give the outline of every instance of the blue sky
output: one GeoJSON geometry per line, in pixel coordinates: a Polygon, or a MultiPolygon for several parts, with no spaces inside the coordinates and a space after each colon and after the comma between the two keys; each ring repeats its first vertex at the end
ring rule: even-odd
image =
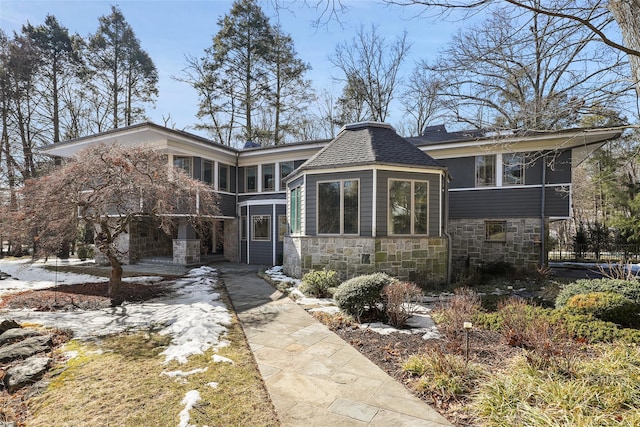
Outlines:
{"type": "MultiPolygon", "coordinates": [[[[150,54],[159,71],[159,95],[155,108],[146,112],[152,121],[163,125],[163,117],[170,116],[178,129],[188,129],[196,122],[197,94],[186,84],[175,81],[170,77],[180,74],[185,65],[185,54],[200,56],[211,44],[212,36],[218,31],[217,20],[230,11],[232,0],[128,0],[112,1],[90,0],[79,1],[71,0],[0,0],[0,28],[10,35],[28,21],[34,25],[42,24],[47,14],[52,14],[72,33],[77,33],[85,37],[95,32],[98,26],[98,17],[109,14],[111,5],[115,4],[120,8],[139,39],[143,48],[150,54]]],[[[348,11],[342,17],[342,26],[334,22],[325,27],[315,28],[312,23],[321,13],[304,5],[302,1],[280,0],[278,4],[285,5],[278,12],[274,7],[275,0],[264,0],[259,3],[273,23],[280,22],[284,31],[291,34],[300,58],[311,65],[312,69],[307,76],[318,91],[326,88],[338,93],[341,85],[331,79],[340,75],[328,59],[339,42],[350,41],[360,26],[377,25],[379,32],[391,40],[406,30],[408,40],[412,45],[410,56],[404,66],[404,73],[408,74],[417,60],[435,58],[437,52],[464,23],[460,22],[436,22],[432,19],[416,17],[420,9],[387,6],[372,0],[347,0],[348,11]]],[[[402,122],[402,116],[395,110],[389,119],[392,124],[402,122]]]]}

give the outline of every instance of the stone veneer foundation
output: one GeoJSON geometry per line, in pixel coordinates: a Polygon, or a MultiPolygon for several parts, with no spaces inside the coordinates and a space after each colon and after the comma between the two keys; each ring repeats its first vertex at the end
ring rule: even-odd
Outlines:
{"type": "Polygon", "coordinates": [[[310,237],[286,236],[284,242],[284,272],[293,277],[300,277],[311,270],[327,269],[337,271],[343,280],[364,274],[383,272],[402,280],[410,280],[423,285],[446,282],[447,276],[447,240],[442,238],[400,237],[396,238],[388,237],[371,238],[338,236],[334,237],[310,237]]]}
{"type": "Polygon", "coordinates": [[[486,262],[503,261],[518,267],[528,268],[540,264],[540,244],[541,220],[537,218],[501,218],[497,219],[488,218],[484,219],[449,219],[449,232],[451,236],[453,273],[459,272],[469,267],[474,268],[486,262]],[[486,221],[506,221],[506,237],[504,242],[486,241],[485,226],[486,221]]]}

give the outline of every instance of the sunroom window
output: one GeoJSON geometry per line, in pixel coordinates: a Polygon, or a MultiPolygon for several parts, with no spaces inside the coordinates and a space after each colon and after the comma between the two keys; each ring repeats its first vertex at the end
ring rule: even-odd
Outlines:
{"type": "Polygon", "coordinates": [[[275,188],[275,164],[266,164],[262,166],[262,180],[263,178],[262,187],[263,191],[273,191],[275,188]]]}
{"type": "Polygon", "coordinates": [[[335,181],[318,183],[318,201],[317,205],[318,213],[318,234],[359,234],[359,180],[341,180],[335,181]]]}
{"type": "Polygon", "coordinates": [[[192,157],[176,156],[174,156],[173,161],[175,167],[184,170],[184,171],[189,177],[193,177],[192,157]]]}
{"type": "Polygon", "coordinates": [[[245,186],[246,192],[253,192],[257,191],[257,166],[249,166],[245,168],[245,186]]]}
{"type": "Polygon", "coordinates": [[[299,234],[301,230],[301,187],[296,187],[291,190],[290,197],[290,224],[291,230],[289,231],[293,234],[299,234]]]}
{"type": "Polygon", "coordinates": [[[428,234],[428,182],[424,181],[400,180],[389,180],[389,234],[396,235],[424,235],[428,234]]]}

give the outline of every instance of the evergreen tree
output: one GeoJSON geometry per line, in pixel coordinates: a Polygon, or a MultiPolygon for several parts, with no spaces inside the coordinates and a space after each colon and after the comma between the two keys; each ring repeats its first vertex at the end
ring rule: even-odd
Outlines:
{"type": "Polygon", "coordinates": [[[96,103],[98,130],[104,126],[106,117],[110,116],[110,122],[107,127],[116,128],[122,123],[129,125],[144,115],[144,108],[137,104],[152,102],[157,94],[158,73],[155,65],[146,51],[141,48],[140,42],[136,37],[132,28],[125,19],[121,11],[117,7],[112,6],[110,15],[99,17],[99,27],[96,33],[90,36],[87,55],[89,66],[88,82],[91,82],[91,87],[96,103]]]}

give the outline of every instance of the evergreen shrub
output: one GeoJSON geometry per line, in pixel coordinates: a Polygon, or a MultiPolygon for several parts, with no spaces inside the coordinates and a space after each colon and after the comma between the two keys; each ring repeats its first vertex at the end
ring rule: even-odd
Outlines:
{"type": "Polygon", "coordinates": [[[639,323],[638,313],[640,312],[640,305],[621,294],[610,292],[592,292],[585,294],[578,294],[571,297],[565,304],[564,309],[573,314],[583,314],[592,315],[596,318],[625,326],[637,326],[639,323]]]}
{"type": "Polygon", "coordinates": [[[384,273],[375,273],[355,277],[344,282],[338,287],[334,294],[334,299],[337,305],[340,309],[353,316],[359,321],[363,313],[368,310],[377,311],[382,303],[382,298],[381,294],[384,286],[392,283],[395,279],[384,273]]]}
{"type": "Polygon", "coordinates": [[[340,279],[336,271],[330,270],[312,270],[303,276],[302,281],[299,287],[300,291],[307,296],[321,298],[331,297],[331,292],[333,288],[337,288],[340,284],[340,279]]]}

